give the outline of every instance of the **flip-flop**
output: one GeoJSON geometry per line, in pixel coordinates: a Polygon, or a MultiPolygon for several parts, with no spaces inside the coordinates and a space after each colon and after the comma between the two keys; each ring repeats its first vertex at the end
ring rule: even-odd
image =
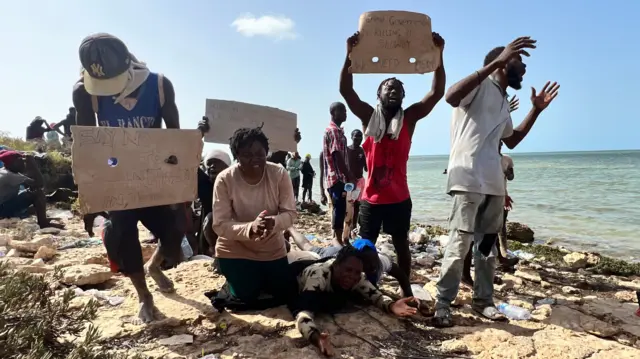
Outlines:
{"type": "Polygon", "coordinates": [[[501,313],[500,313],[496,307],[492,305],[483,308],[475,305],[472,305],[472,309],[477,313],[487,319],[494,321],[505,321],[508,319],[501,313]]]}
{"type": "Polygon", "coordinates": [[[450,308],[438,308],[435,312],[433,319],[433,323],[436,328],[442,328],[453,327],[453,320],[450,308]]]}

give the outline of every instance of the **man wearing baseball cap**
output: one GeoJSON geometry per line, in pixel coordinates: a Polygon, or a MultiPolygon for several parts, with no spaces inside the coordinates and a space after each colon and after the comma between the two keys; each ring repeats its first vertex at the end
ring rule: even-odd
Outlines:
{"type": "MultiPolygon", "coordinates": [[[[179,117],[173,85],[167,78],[158,73],[151,72],[144,63],[139,62],[129,51],[126,45],[118,38],[110,34],[100,33],[86,37],[82,42],[79,49],[79,57],[83,67],[81,79],[75,84],[73,94],[73,103],[76,110],[76,121],[78,126],[95,126],[141,128],[160,128],[163,120],[166,128],[180,128],[179,117]]],[[[174,290],[172,281],[161,272],[160,265],[163,261],[171,266],[176,265],[181,259],[181,243],[184,233],[184,229],[179,222],[184,216],[182,204],[176,209],[169,205],[110,212],[110,219],[105,224],[103,239],[109,258],[117,267],[119,271],[130,278],[137,292],[140,303],[138,315],[143,322],[153,321],[155,308],[152,295],[146,285],[145,271],[152,277],[162,292],[169,292],[174,290]],[[143,262],[137,227],[139,220],[157,237],[160,243],[152,257],[145,266],[143,262]]]]}

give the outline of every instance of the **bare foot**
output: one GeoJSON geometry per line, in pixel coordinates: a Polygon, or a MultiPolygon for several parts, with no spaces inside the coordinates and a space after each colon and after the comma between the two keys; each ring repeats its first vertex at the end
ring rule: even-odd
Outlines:
{"type": "Polygon", "coordinates": [[[156,309],[152,299],[145,301],[139,303],[138,318],[142,323],[149,323],[155,320],[155,311],[156,309]]]}
{"type": "Polygon", "coordinates": [[[146,272],[150,275],[155,282],[158,287],[158,290],[165,293],[170,293],[175,291],[175,289],[172,281],[157,267],[146,265],[145,268],[146,272]]]}

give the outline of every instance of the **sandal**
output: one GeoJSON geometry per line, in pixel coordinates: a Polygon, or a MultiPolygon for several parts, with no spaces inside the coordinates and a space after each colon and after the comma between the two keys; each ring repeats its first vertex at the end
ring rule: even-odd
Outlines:
{"type": "Polygon", "coordinates": [[[494,321],[505,321],[508,319],[503,314],[499,312],[497,308],[493,305],[488,306],[484,308],[476,305],[472,305],[472,309],[477,313],[487,319],[494,321]]]}
{"type": "Polygon", "coordinates": [[[433,323],[436,328],[442,328],[453,327],[453,321],[452,314],[450,308],[444,307],[446,308],[440,308],[436,309],[433,319],[433,323]]]}

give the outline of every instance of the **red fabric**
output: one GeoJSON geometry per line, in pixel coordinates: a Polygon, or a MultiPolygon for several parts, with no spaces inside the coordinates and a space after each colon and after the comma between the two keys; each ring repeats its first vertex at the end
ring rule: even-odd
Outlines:
{"type": "Polygon", "coordinates": [[[22,157],[22,155],[20,152],[9,150],[1,150],[0,153],[0,161],[4,163],[5,165],[9,165],[15,160],[22,157]]]}
{"type": "Polygon", "coordinates": [[[386,134],[379,143],[375,143],[373,137],[367,137],[362,146],[365,152],[368,171],[367,176],[367,181],[363,195],[363,199],[374,204],[386,204],[399,203],[407,200],[410,196],[407,180],[407,166],[411,144],[408,127],[405,123],[401,130],[397,140],[392,139],[386,134]]]}
{"type": "Polygon", "coordinates": [[[323,145],[323,155],[324,161],[323,165],[325,169],[324,176],[325,174],[325,188],[330,189],[336,182],[341,181],[346,184],[346,175],[340,171],[332,155],[335,152],[339,152],[344,158],[346,164],[347,162],[347,141],[344,134],[344,130],[331,121],[329,126],[325,129],[323,145]]]}
{"type": "Polygon", "coordinates": [[[636,316],[640,317],[640,308],[638,308],[635,313],[636,316]]]}
{"type": "MultiPolygon", "coordinates": [[[[115,262],[114,262],[107,256],[108,259],[111,272],[116,273],[120,272],[119,271],[119,268],[115,262]]],[[[104,245],[104,235],[105,231],[104,228],[102,228],[101,239],[104,245]]]]}

